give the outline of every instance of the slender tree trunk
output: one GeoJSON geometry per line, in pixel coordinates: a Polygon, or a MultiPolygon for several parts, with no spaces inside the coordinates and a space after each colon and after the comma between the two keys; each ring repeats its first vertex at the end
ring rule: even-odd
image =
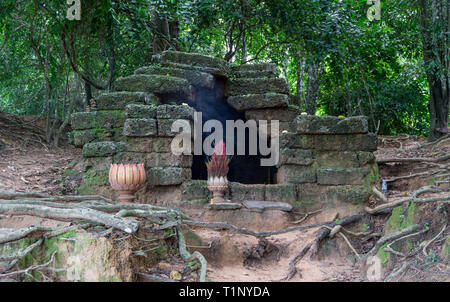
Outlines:
{"type": "Polygon", "coordinates": [[[419,0],[420,19],[422,30],[422,43],[425,66],[430,93],[429,105],[430,121],[429,140],[435,140],[444,135],[448,132],[450,98],[449,89],[449,72],[447,67],[449,66],[449,59],[446,55],[449,51],[448,31],[449,27],[449,3],[443,4],[437,0],[431,0],[431,6],[428,0],[419,0]],[[435,28],[439,28],[440,32],[435,32],[435,28]],[[448,32],[441,35],[444,31],[448,32]]]}
{"type": "Polygon", "coordinates": [[[298,51],[297,54],[297,74],[296,93],[299,104],[297,104],[301,107],[304,102],[304,76],[306,61],[306,57],[302,57],[300,51],[298,51]]]}
{"type": "Polygon", "coordinates": [[[323,65],[318,62],[311,62],[308,67],[308,79],[307,84],[306,107],[306,112],[311,115],[315,115],[316,111],[317,104],[318,92],[320,84],[320,80],[321,74],[323,70],[323,65]]]}

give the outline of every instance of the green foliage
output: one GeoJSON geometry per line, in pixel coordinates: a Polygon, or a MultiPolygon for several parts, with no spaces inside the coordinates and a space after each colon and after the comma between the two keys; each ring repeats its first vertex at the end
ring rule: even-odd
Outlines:
{"type": "Polygon", "coordinates": [[[430,124],[428,102],[430,98],[426,71],[445,76],[441,67],[443,63],[434,56],[424,64],[423,37],[432,37],[430,53],[442,53],[442,43],[448,36],[448,18],[432,20],[427,28],[422,28],[420,20],[420,5],[414,1],[394,0],[382,1],[381,20],[370,22],[367,17],[368,4],[364,1],[342,0],[266,0],[90,0],[82,1],[81,20],[68,20],[65,13],[68,7],[66,1],[18,0],[3,0],[0,5],[0,110],[17,114],[46,116],[62,120],[68,115],[70,100],[77,99],[75,111],[83,110],[88,92],[82,84],[89,82],[94,97],[105,90],[110,90],[116,77],[129,75],[138,67],[150,64],[155,51],[153,43],[162,35],[170,41],[167,48],[216,56],[238,64],[248,62],[272,62],[277,64],[282,75],[288,81],[291,92],[296,95],[296,103],[304,108],[308,96],[317,101],[317,114],[350,116],[363,114],[369,117],[371,130],[383,134],[425,134],[430,124]],[[165,37],[158,27],[158,18],[166,21],[170,31],[175,31],[174,37],[165,37]],[[312,75],[314,65],[318,75],[312,75]],[[314,79],[320,84],[314,88],[314,79]]]}

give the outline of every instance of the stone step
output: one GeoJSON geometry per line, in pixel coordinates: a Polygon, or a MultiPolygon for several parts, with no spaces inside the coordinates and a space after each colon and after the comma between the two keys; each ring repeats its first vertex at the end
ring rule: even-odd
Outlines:
{"type": "Polygon", "coordinates": [[[198,87],[202,87],[210,89],[214,87],[215,82],[214,76],[209,73],[203,72],[196,70],[192,70],[180,68],[159,66],[146,66],[138,69],[133,73],[137,74],[158,75],[172,76],[185,79],[192,85],[198,87]]]}
{"type": "Polygon", "coordinates": [[[160,62],[159,64],[164,67],[182,69],[190,71],[205,73],[211,74],[212,75],[216,77],[222,77],[228,78],[229,76],[229,70],[227,69],[221,69],[209,67],[199,66],[190,65],[177,63],[169,62],[160,62]]]}
{"type": "Polygon", "coordinates": [[[273,120],[277,120],[281,122],[292,122],[300,113],[300,108],[294,105],[290,105],[286,107],[276,108],[250,109],[245,111],[245,116],[247,120],[265,120],[269,121],[273,120]]]}
{"type": "Polygon", "coordinates": [[[253,64],[233,65],[231,68],[232,72],[255,72],[268,71],[273,73],[276,74],[278,70],[277,69],[277,65],[273,63],[256,63],[258,64],[253,64]]]}
{"type": "Polygon", "coordinates": [[[188,99],[192,98],[192,94],[191,87],[186,79],[176,77],[161,75],[148,75],[140,74],[138,75],[133,75],[126,77],[121,77],[116,80],[115,85],[115,89],[118,91],[143,92],[159,94],[167,94],[179,97],[183,99],[188,99]]]}
{"type": "Polygon", "coordinates": [[[96,106],[98,110],[123,110],[127,104],[135,103],[133,104],[159,104],[159,99],[155,95],[150,93],[120,91],[122,92],[117,92],[105,93],[101,95],[96,98],[96,106]]]}
{"type": "Polygon", "coordinates": [[[288,212],[292,210],[292,206],[288,203],[283,202],[267,201],[249,201],[247,200],[243,202],[243,206],[247,208],[248,209],[259,212],[262,212],[266,210],[279,210],[283,211],[288,212]]]}
{"type": "Polygon", "coordinates": [[[110,129],[123,127],[124,122],[125,118],[125,113],[121,110],[98,110],[100,111],[84,112],[76,112],[71,115],[71,125],[74,130],[78,130],[93,129],[97,128],[102,129],[110,129]]]}
{"type": "Polygon", "coordinates": [[[157,118],[160,119],[188,119],[193,120],[195,110],[194,109],[194,108],[187,105],[159,105],[161,106],[157,106],[157,118]]]}
{"type": "Polygon", "coordinates": [[[190,168],[182,168],[172,167],[168,168],[160,167],[153,167],[148,170],[148,178],[153,186],[161,186],[180,185],[185,181],[191,179],[192,175],[192,172],[190,168]]]}
{"type": "Polygon", "coordinates": [[[301,134],[363,134],[368,133],[368,118],[365,116],[357,116],[345,118],[341,118],[332,116],[327,116],[299,115],[296,120],[297,128],[297,132],[301,134]]]}
{"type": "Polygon", "coordinates": [[[125,114],[126,118],[145,118],[149,119],[150,118],[156,118],[157,106],[149,105],[134,104],[130,104],[126,106],[125,110],[125,114]]]}
{"type": "Polygon", "coordinates": [[[213,204],[210,203],[206,205],[206,207],[212,210],[237,210],[242,208],[242,205],[237,203],[214,203],[213,201],[213,204]]]}
{"type": "Polygon", "coordinates": [[[154,56],[155,60],[164,63],[172,63],[190,66],[206,67],[212,70],[216,70],[218,75],[227,75],[230,69],[229,64],[225,61],[221,59],[213,57],[195,53],[189,53],[174,51],[166,51],[158,55],[154,56]]]}
{"type": "Polygon", "coordinates": [[[252,109],[275,108],[280,107],[287,107],[289,103],[289,99],[287,95],[283,94],[275,94],[268,93],[264,94],[259,94],[239,96],[231,96],[227,98],[227,101],[230,106],[239,111],[247,110],[252,109]]]}
{"type": "Polygon", "coordinates": [[[289,89],[285,80],[280,78],[268,78],[270,79],[262,78],[243,78],[241,79],[234,79],[230,80],[226,92],[228,96],[245,95],[253,94],[276,93],[284,94],[289,95],[289,89]]]}
{"type": "Polygon", "coordinates": [[[82,151],[82,155],[85,157],[104,157],[114,155],[124,150],[125,148],[125,143],[123,142],[112,142],[108,141],[106,142],[96,142],[85,144],[82,151]]]}
{"type": "Polygon", "coordinates": [[[271,71],[234,71],[231,76],[233,78],[277,78],[278,76],[279,75],[275,72],[271,71]]]}
{"type": "Polygon", "coordinates": [[[304,135],[293,133],[282,133],[279,138],[280,140],[280,148],[314,149],[317,151],[376,151],[377,149],[378,140],[377,135],[372,133],[364,134],[351,134],[329,135],[304,135]]]}

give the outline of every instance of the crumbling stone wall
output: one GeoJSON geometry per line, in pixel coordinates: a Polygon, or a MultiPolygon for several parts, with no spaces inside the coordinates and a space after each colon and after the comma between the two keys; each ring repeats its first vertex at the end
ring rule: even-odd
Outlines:
{"type": "Polygon", "coordinates": [[[246,119],[280,121],[280,160],[275,184],[247,185],[231,182],[227,197],[233,201],[256,200],[283,201],[297,205],[339,201],[355,203],[363,203],[371,194],[370,185],[378,180],[378,172],[372,151],[376,150],[377,140],[376,135],[368,133],[367,117],[354,117],[346,118],[307,116],[300,115],[300,108],[289,103],[290,96],[286,80],[277,77],[277,67],[273,64],[248,64],[240,66],[230,65],[219,59],[201,55],[167,51],[156,57],[152,65],[137,69],[133,75],[120,78],[115,82],[115,91],[103,94],[96,99],[97,111],[72,114],[73,141],[76,146],[83,148],[83,160],[76,168],[84,173],[81,193],[99,193],[99,188],[104,188],[100,193],[112,195],[108,185],[109,163],[145,163],[149,185],[138,193],[138,201],[143,202],[169,202],[206,203],[209,199],[209,193],[204,180],[192,180],[192,155],[175,156],[170,151],[171,142],[176,133],[172,133],[171,127],[173,120],[182,119],[192,123],[194,110],[190,105],[195,101],[200,89],[212,89],[225,83],[223,88],[227,103],[236,110],[243,113],[246,119]]]}

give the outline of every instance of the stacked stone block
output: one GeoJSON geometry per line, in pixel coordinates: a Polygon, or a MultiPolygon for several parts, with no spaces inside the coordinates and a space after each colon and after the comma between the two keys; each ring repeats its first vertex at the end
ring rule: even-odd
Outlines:
{"type": "Polygon", "coordinates": [[[346,118],[306,116],[300,115],[300,108],[289,104],[290,95],[286,81],[278,77],[277,67],[273,64],[248,64],[240,66],[231,66],[222,60],[202,55],[168,51],[154,57],[152,65],[137,69],[133,75],[117,79],[114,92],[106,93],[96,98],[97,111],[76,113],[72,115],[74,145],[83,148],[83,179],[86,187],[108,186],[108,172],[110,163],[144,163],[147,169],[151,196],[140,199],[141,202],[154,202],[160,195],[177,190],[176,198],[193,201],[208,202],[210,194],[205,181],[191,179],[192,155],[173,155],[171,148],[172,141],[177,132],[170,129],[174,121],[181,119],[192,126],[194,109],[185,104],[195,100],[197,89],[214,89],[219,81],[226,80],[225,93],[227,103],[236,110],[243,112],[246,119],[261,120],[279,120],[280,158],[277,175],[277,185],[246,185],[238,183],[230,183],[226,197],[232,201],[259,200],[288,202],[295,205],[340,201],[358,203],[365,201],[371,193],[370,185],[377,181],[378,173],[373,152],[377,145],[376,135],[368,133],[367,118],[363,117],[346,118]]]}
{"type": "Polygon", "coordinates": [[[368,132],[368,125],[367,118],[363,116],[346,118],[300,115],[295,119],[296,129],[295,133],[283,133],[280,137],[280,158],[277,175],[277,183],[291,183],[297,186],[297,201],[331,201],[335,200],[346,201],[357,204],[365,202],[371,193],[371,186],[378,181],[378,170],[373,153],[377,147],[377,136],[368,132]]]}

